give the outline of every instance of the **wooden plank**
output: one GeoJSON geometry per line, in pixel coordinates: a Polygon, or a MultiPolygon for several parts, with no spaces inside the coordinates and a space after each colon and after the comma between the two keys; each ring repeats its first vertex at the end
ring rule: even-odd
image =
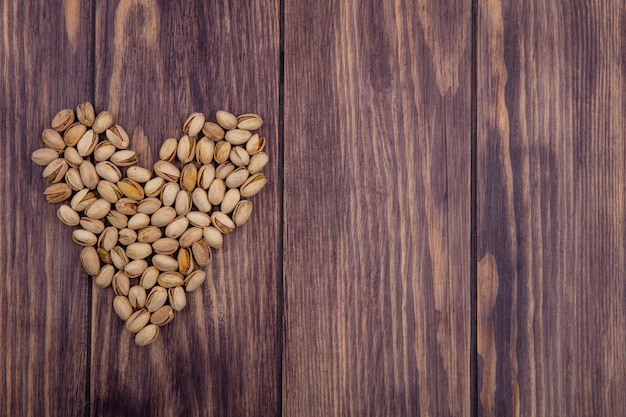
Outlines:
{"type": "Polygon", "coordinates": [[[479,411],[480,416],[572,416],[621,415],[626,407],[626,398],[623,388],[626,382],[626,322],[624,274],[624,206],[625,62],[624,25],[626,12],[622,1],[553,2],[480,0],[478,10],[478,177],[478,295],[479,411]]]}
{"type": "Polygon", "coordinates": [[[21,2],[3,2],[0,51],[0,115],[1,121],[0,159],[3,175],[0,185],[0,259],[0,369],[0,416],[57,416],[80,415],[84,413],[86,396],[88,338],[88,282],[79,262],[79,247],[72,242],[70,229],[56,218],[57,205],[48,204],[42,193],[48,183],[41,177],[42,169],[31,162],[30,153],[42,146],[40,140],[43,129],[48,127],[57,111],[91,99],[93,92],[91,17],[91,6],[77,1],[43,2],[29,0],[21,2]]]}
{"type": "Polygon", "coordinates": [[[310,1],[295,3],[285,2],[285,205],[284,255],[285,324],[283,414],[287,416],[349,416],[470,415],[470,288],[471,1],[453,1],[396,2],[310,1]]]}
{"type": "Polygon", "coordinates": [[[228,416],[235,415],[276,415],[279,401],[279,295],[281,254],[279,249],[280,199],[278,175],[279,3],[260,1],[242,3],[223,2],[209,7],[203,2],[152,2],[126,1],[99,3],[96,15],[97,71],[96,104],[98,108],[110,108],[132,135],[132,144],[144,164],[152,165],[164,138],[182,135],[182,124],[189,113],[199,110],[212,116],[218,109],[225,108],[238,114],[252,111],[261,113],[266,123],[260,131],[267,136],[271,162],[266,171],[271,182],[261,194],[252,198],[255,208],[250,222],[226,238],[223,249],[216,251],[204,286],[188,298],[187,308],[162,330],[160,339],[148,348],[138,348],[111,309],[112,291],[93,290],[94,331],[93,335],[92,416],[131,415],[135,416],[174,415],[228,416]]]}

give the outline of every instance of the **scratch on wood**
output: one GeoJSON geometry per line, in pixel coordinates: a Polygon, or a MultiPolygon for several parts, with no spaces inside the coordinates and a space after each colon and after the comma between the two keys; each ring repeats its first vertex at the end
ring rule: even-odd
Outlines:
{"type": "Polygon", "coordinates": [[[65,27],[67,36],[73,53],[77,53],[79,46],[80,13],[80,0],[64,0],[65,27]]]}

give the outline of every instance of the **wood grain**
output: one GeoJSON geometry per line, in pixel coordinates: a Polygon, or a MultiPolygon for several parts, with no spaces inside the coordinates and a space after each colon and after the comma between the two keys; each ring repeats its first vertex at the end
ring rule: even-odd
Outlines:
{"type": "Polygon", "coordinates": [[[478,96],[478,190],[478,290],[479,416],[586,416],[623,415],[626,403],[623,387],[626,381],[624,255],[624,190],[625,30],[626,12],[622,1],[553,2],[480,0],[478,10],[477,28],[478,96]]]}
{"type": "Polygon", "coordinates": [[[279,249],[280,201],[278,167],[279,20],[278,2],[216,3],[209,7],[200,2],[119,1],[98,4],[96,12],[96,107],[111,109],[132,134],[132,146],[138,150],[142,163],[151,166],[165,137],[182,136],[182,123],[191,111],[201,111],[214,117],[215,111],[225,108],[235,113],[260,112],[266,123],[260,131],[267,136],[271,163],[266,170],[270,183],[261,194],[252,198],[255,208],[249,223],[226,238],[223,249],[215,252],[207,281],[202,288],[188,298],[188,307],[163,329],[161,338],[148,349],[135,347],[131,335],[111,310],[112,293],[94,289],[93,316],[91,413],[95,416],[144,415],[261,416],[278,414],[279,401],[280,321],[278,315],[281,253],[279,249]]]}
{"type": "Polygon", "coordinates": [[[41,131],[48,126],[58,110],[92,98],[93,78],[89,69],[92,56],[91,9],[71,1],[61,4],[34,1],[2,2],[2,41],[0,45],[0,115],[1,119],[0,160],[3,174],[0,189],[0,296],[0,416],[63,416],[83,414],[86,400],[88,333],[87,295],[88,281],[77,265],[80,250],[71,240],[69,229],[58,221],[55,214],[57,206],[46,203],[42,193],[48,184],[42,177],[42,170],[30,161],[31,152],[40,147],[41,131]]]}
{"type": "Polygon", "coordinates": [[[285,191],[284,272],[285,312],[283,416],[428,416],[470,416],[470,260],[471,1],[451,1],[391,2],[311,1],[285,4],[285,191]]]}

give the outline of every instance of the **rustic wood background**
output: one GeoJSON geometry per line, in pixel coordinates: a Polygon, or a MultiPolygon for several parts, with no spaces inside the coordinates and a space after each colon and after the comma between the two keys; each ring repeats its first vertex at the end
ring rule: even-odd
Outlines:
{"type": "Polygon", "coordinates": [[[0,416],[626,416],[626,263],[625,248],[626,8],[622,1],[460,0],[352,0],[161,2],[153,1],[2,1],[1,55],[0,236],[0,416]],[[146,164],[154,162],[161,140],[179,131],[183,119],[192,111],[260,112],[266,122],[262,130],[269,140],[269,185],[255,200],[257,209],[247,226],[229,237],[208,270],[210,278],[149,348],[137,348],[111,309],[112,292],[96,289],[78,264],[79,249],[41,194],[46,182],[29,158],[56,110],[91,99],[99,110],[110,109],[133,134],[132,145],[146,164]]]}

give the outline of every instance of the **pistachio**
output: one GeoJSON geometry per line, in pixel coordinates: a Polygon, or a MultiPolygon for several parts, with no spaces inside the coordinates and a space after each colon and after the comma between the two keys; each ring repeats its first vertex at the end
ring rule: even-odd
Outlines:
{"type": "Polygon", "coordinates": [[[145,308],[141,308],[143,309],[138,310],[131,315],[126,322],[126,329],[133,333],[137,333],[145,327],[149,321],[150,317],[150,312],[145,308]]]}
{"type": "Polygon", "coordinates": [[[228,161],[224,163],[219,165],[215,170],[215,178],[216,178],[224,180],[229,174],[233,172],[236,167],[235,166],[232,162],[228,161]]]}
{"type": "Polygon", "coordinates": [[[223,199],[221,203],[220,210],[224,213],[228,214],[232,212],[237,204],[240,200],[240,194],[239,190],[235,188],[230,188],[225,194],[223,199]]]}
{"type": "Polygon", "coordinates": [[[175,138],[168,138],[162,143],[159,153],[159,159],[165,161],[169,161],[173,160],[176,155],[178,146],[178,140],[175,138]]]}
{"type": "Polygon", "coordinates": [[[183,285],[184,281],[182,274],[175,272],[164,272],[159,275],[158,280],[158,285],[164,288],[170,288],[183,285]]]}
{"type": "Polygon", "coordinates": [[[196,188],[192,193],[192,199],[193,203],[199,211],[206,213],[210,212],[212,208],[210,201],[209,203],[207,192],[201,188],[196,188]]]}
{"type": "Polygon", "coordinates": [[[148,290],[152,288],[157,282],[159,274],[160,276],[160,271],[154,266],[150,266],[142,273],[139,284],[145,289],[148,290]]]}
{"type": "Polygon", "coordinates": [[[110,210],[106,217],[107,220],[110,224],[118,229],[122,229],[126,227],[128,223],[128,217],[122,213],[116,210],[110,210]]]}
{"type": "Polygon", "coordinates": [[[225,135],[225,133],[221,126],[216,123],[208,121],[204,125],[202,131],[205,136],[209,139],[215,142],[219,141],[223,139],[225,135]]]}
{"type": "Polygon", "coordinates": [[[150,312],[154,312],[164,305],[167,300],[167,290],[159,285],[153,287],[147,297],[146,302],[145,308],[150,312]]]}
{"type": "Polygon", "coordinates": [[[205,118],[204,114],[195,112],[197,113],[193,113],[188,117],[183,126],[183,131],[190,136],[197,136],[201,132],[205,122],[205,118]]]}
{"type": "Polygon", "coordinates": [[[267,163],[269,159],[268,155],[264,152],[259,152],[251,157],[250,163],[248,164],[247,168],[250,174],[255,174],[260,172],[264,168],[267,163]]]}
{"type": "MultiPolygon", "coordinates": [[[[155,241],[152,245],[154,251],[158,254],[169,255],[174,253],[179,248],[179,244],[177,239],[165,237],[166,238],[161,238],[155,241]]],[[[154,258],[153,261],[154,264],[154,258]]]]}
{"type": "Polygon", "coordinates": [[[87,217],[82,217],[79,222],[81,226],[86,230],[94,234],[94,235],[98,235],[103,232],[105,226],[102,221],[98,220],[91,219],[87,217]]]}
{"type": "Polygon", "coordinates": [[[196,147],[196,161],[201,164],[209,164],[213,161],[215,143],[208,138],[204,137],[199,141],[197,142],[196,147]]]}
{"type": "Polygon", "coordinates": [[[110,256],[110,252],[106,251],[103,247],[98,247],[97,246],[96,251],[102,263],[107,264],[112,264],[111,258],[110,256]]]}
{"type": "Polygon", "coordinates": [[[177,238],[182,235],[183,232],[187,229],[189,222],[187,218],[180,216],[175,219],[165,227],[165,236],[173,238],[177,238]]]}
{"type": "Polygon", "coordinates": [[[225,183],[228,188],[237,188],[241,186],[248,178],[249,174],[248,170],[244,167],[240,167],[236,169],[226,178],[225,183]]]}
{"type": "Polygon", "coordinates": [[[152,254],[152,246],[148,243],[140,242],[136,242],[127,246],[126,251],[127,256],[131,259],[143,259],[147,257],[152,254]]]}
{"type": "Polygon", "coordinates": [[[190,162],[195,158],[195,154],[196,138],[188,135],[185,135],[178,140],[177,156],[180,162],[184,164],[190,162]]]}
{"type": "Polygon", "coordinates": [[[46,179],[54,183],[57,183],[64,179],[65,175],[68,170],[69,166],[65,159],[61,158],[57,158],[48,164],[44,169],[42,175],[46,179]]]}
{"type": "Polygon", "coordinates": [[[137,214],[137,201],[127,198],[122,198],[115,204],[116,210],[125,215],[130,216],[137,214]]]}
{"type": "MultiPolygon", "coordinates": [[[[85,210],[93,204],[97,200],[93,192],[86,188],[84,188],[76,193],[71,200],[70,205],[75,211],[80,212],[85,210]]],[[[70,191],[71,194],[71,188],[70,191]]]]}
{"type": "Polygon", "coordinates": [[[186,291],[190,292],[194,291],[202,285],[206,278],[206,272],[201,270],[194,271],[186,277],[184,283],[186,291]]]}
{"type": "Polygon", "coordinates": [[[176,166],[169,162],[165,161],[159,161],[154,164],[154,170],[157,175],[167,181],[176,182],[180,179],[180,170],[176,166]]]}
{"type": "Polygon", "coordinates": [[[211,247],[217,249],[221,248],[223,244],[223,234],[213,226],[203,228],[203,234],[204,238],[211,247]]]}
{"type": "Polygon", "coordinates": [[[93,154],[94,158],[97,162],[101,162],[109,159],[116,151],[115,147],[109,140],[105,140],[98,143],[94,149],[93,154]]]}
{"type": "Polygon", "coordinates": [[[192,191],[195,188],[198,175],[198,171],[196,167],[193,163],[190,163],[185,165],[181,171],[180,182],[181,188],[188,191],[192,191]]]}
{"type": "Polygon", "coordinates": [[[235,165],[239,167],[244,167],[248,165],[250,161],[250,156],[248,152],[244,148],[240,146],[236,146],[231,148],[230,157],[231,162],[235,165]]]}
{"type": "Polygon", "coordinates": [[[174,311],[170,305],[164,305],[158,309],[151,315],[150,322],[158,326],[163,326],[167,324],[173,320],[174,316],[174,311]]]}
{"type": "Polygon", "coordinates": [[[263,121],[259,115],[252,113],[248,113],[246,114],[242,114],[237,117],[237,128],[247,130],[257,130],[263,125],[263,121]]]}
{"type": "Polygon", "coordinates": [[[98,220],[103,218],[109,213],[111,204],[110,202],[104,199],[98,199],[85,210],[86,216],[92,219],[98,220]]]}
{"type": "Polygon", "coordinates": [[[227,161],[229,157],[232,146],[229,142],[223,140],[216,143],[214,150],[214,159],[216,163],[221,164],[227,161]]]}
{"type": "Polygon", "coordinates": [[[168,293],[168,297],[170,306],[176,311],[180,311],[185,308],[186,304],[186,295],[185,290],[180,286],[169,288],[168,293]]]}
{"type": "Polygon", "coordinates": [[[76,226],[80,223],[80,218],[79,214],[68,205],[61,205],[57,211],[57,217],[65,224],[69,226],[76,226]]]}
{"type": "Polygon", "coordinates": [[[161,207],[162,203],[160,199],[151,197],[145,198],[138,203],[137,207],[137,211],[144,214],[151,215],[157,211],[161,207]]]}
{"type": "Polygon", "coordinates": [[[97,242],[97,238],[94,233],[87,230],[81,229],[75,229],[72,233],[72,240],[76,243],[82,246],[94,246],[97,242]]]}
{"type": "Polygon", "coordinates": [[[148,267],[148,262],[143,259],[136,259],[129,262],[124,268],[124,272],[131,278],[135,278],[140,276],[148,267]]]}
{"type": "Polygon", "coordinates": [[[220,110],[216,112],[216,119],[220,126],[227,130],[231,130],[236,128],[238,123],[237,121],[237,117],[233,114],[224,110],[220,110]]]}
{"type": "Polygon", "coordinates": [[[117,269],[122,270],[128,264],[129,260],[123,248],[119,246],[115,246],[110,252],[111,260],[113,264],[117,269]]]}
{"type": "Polygon", "coordinates": [[[181,248],[178,253],[177,258],[178,265],[178,269],[182,274],[186,275],[192,272],[195,266],[191,250],[188,248],[181,248]]]}
{"type": "Polygon", "coordinates": [[[139,331],[137,333],[134,340],[137,346],[146,346],[154,342],[158,338],[160,330],[158,326],[154,324],[149,324],[139,331]]]}
{"type": "Polygon", "coordinates": [[[203,234],[202,228],[198,227],[190,227],[180,236],[179,241],[181,248],[187,248],[191,247],[194,242],[202,238],[203,234]]]}
{"type": "Polygon", "coordinates": [[[266,176],[262,173],[258,173],[251,176],[245,181],[243,185],[241,185],[240,192],[241,196],[247,198],[255,195],[266,185],[267,181],[266,176]]]}
{"type": "Polygon", "coordinates": [[[178,215],[183,216],[187,214],[191,209],[193,204],[191,194],[189,191],[181,190],[177,193],[175,204],[175,210],[178,215]]]}
{"type": "Polygon", "coordinates": [[[76,146],[78,142],[86,131],[87,131],[87,127],[79,122],[71,124],[64,133],[63,138],[67,146],[71,147],[76,146]]]}
{"type": "Polygon", "coordinates": [[[177,195],[180,190],[178,183],[172,182],[168,182],[163,188],[161,192],[161,199],[164,206],[171,206],[174,204],[177,195]]]}
{"type": "Polygon", "coordinates": [[[193,243],[191,247],[193,256],[196,264],[201,267],[205,266],[211,261],[212,255],[210,247],[205,239],[201,238],[193,243]]]}
{"type": "Polygon", "coordinates": [[[81,251],[80,255],[80,259],[84,269],[89,275],[94,276],[98,275],[100,268],[100,259],[97,253],[95,248],[92,246],[85,246],[81,251]]]}
{"type": "Polygon", "coordinates": [[[59,157],[59,153],[57,150],[49,148],[41,148],[34,151],[31,156],[31,160],[36,164],[40,166],[46,166],[51,162],[59,157]]]}
{"type": "Polygon", "coordinates": [[[136,231],[126,228],[124,228],[119,231],[119,242],[123,245],[129,245],[136,241],[137,239],[137,235],[136,231]]]}
{"type": "Polygon", "coordinates": [[[229,142],[230,144],[235,145],[241,145],[247,142],[251,138],[252,134],[249,130],[235,129],[227,131],[225,135],[225,140],[229,142]]]}
{"type": "Polygon", "coordinates": [[[160,177],[156,177],[151,179],[144,184],[144,192],[147,197],[154,197],[158,196],[161,192],[165,184],[165,180],[160,177]]]}
{"type": "Polygon", "coordinates": [[[173,221],[176,217],[176,212],[174,208],[170,207],[162,207],[156,211],[151,217],[151,225],[158,227],[162,227],[167,225],[173,221]]]}
{"type": "Polygon", "coordinates": [[[212,222],[215,228],[223,234],[229,234],[235,229],[235,225],[228,215],[219,211],[214,211],[211,216],[212,222]]]}
{"type": "Polygon", "coordinates": [[[113,116],[110,112],[106,111],[101,111],[96,117],[93,123],[92,127],[93,131],[98,134],[103,133],[114,124],[113,116]]]}
{"type": "Polygon", "coordinates": [[[120,149],[127,149],[129,145],[130,141],[128,134],[123,127],[119,125],[116,125],[106,129],[106,137],[115,148],[120,149]]]}
{"type": "Polygon", "coordinates": [[[92,154],[95,148],[98,143],[98,135],[94,131],[90,129],[85,132],[79,140],[77,144],[76,143],[76,148],[80,156],[84,157],[88,156],[92,154]]]}
{"type": "Polygon", "coordinates": [[[205,190],[207,190],[210,186],[215,177],[215,167],[211,164],[207,165],[203,165],[198,171],[197,185],[205,190]]]}
{"type": "Polygon", "coordinates": [[[139,285],[135,285],[130,288],[128,295],[128,299],[130,303],[133,308],[144,308],[147,296],[145,288],[144,288],[139,285]]]}
{"type": "Polygon", "coordinates": [[[158,227],[152,226],[148,226],[148,227],[141,229],[137,233],[137,240],[147,244],[152,243],[156,241],[162,237],[162,230],[158,227]]]}
{"type": "Polygon", "coordinates": [[[264,149],[266,141],[265,137],[261,137],[260,138],[258,134],[254,134],[248,141],[246,144],[246,151],[252,156],[260,152],[264,149]]]}
{"type": "Polygon", "coordinates": [[[59,152],[63,151],[65,149],[66,145],[61,135],[57,131],[50,129],[45,129],[42,133],[42,141],[47,147],[59,152]]]}
{"type": "Polygon", "coordinates": [[[95,113],[93,105],[89,102],[85,102],[78,105],[76,111],[76,115],[79,121],[87,127],[91,127],[95,119],[95,113]]]}
{"type": "Polygon", "coordinates": [[[122,177],[121,172],[118,167],[109,161],[103,161],[95,164],[95,169],[98,175],[102,178],[112,183],[117,183],[122,177]]]}
{"type": "Polygon", "coordinates": [[[137,213],[130,218],[127,225],[128,228],[134,230],[138,230],[143,228],[149,225],[150,223],[150,217],[147,215],[143,213],[137,213]]]}
{"type": "Polygon", "coordinates": [[[113,204],[117,203],[117,201],[123,196],[120,190],[116,185],[111,182],[106,180],[103,180],[98,183],[97,190],[101,197],[106,200],[113,204]]]}
{"type": "Polygon", "coordinates": [[[114,274],[112,281],[112,287],[116,295],[122,295],[127,296],[130,288],[130,281],[128,275],[123,271],[119,271],[114,274]]]}
{"type": "MultiPolygon", "coordinates": [[[[95,285],[99,288],[106,288],[110,286],[112,282],[115,271],[114,265],[104,265],[100,270],[100,272],[95,276],[94,281],[95,285]]],[[[129,315],[130,317],[130,312],[129,315]]]]}
{"type": "Polygon", "coordinates": [[[236,226],[241,226],[246,223],[250,216],[252,212],[252,203],[248,200],[241,200],[237,205],[234,210],[232,215],[232,219],[236,226]]]}
{"type": "Polygon", "coordinates": [[[51,203],[59,203],[69,198],[72,194],[72,190],[70,186],[64,183],[57,183],[49,186],[44,190],[44,194],[47,201],[51,203]]]}
{"type": "Polygon", "coordinates": [[[152,172],[148,169],[142,167],[136,166],[130,166],[126,171],[126,176],[131,179],[139,183],[145,183],[152,178],[152,172]]]}
{"type": "Polygon", "coordinates": [[[51,125],[54,130],[58,132],[62,132],[68,128],[74,121],[74,117],[75,117],[73,109],[62,109],[56,114],[52,120],[51,125]]]}
{"type": "Polygon", "coordinates": [[[97,172],[93,164],[89,161],[85,160],[78,168],[84,185],[90,189],[95,189],[97,186],[99,180],[97,172]]]}
{"type": "Polygon", "coordinates": [[[213,205],[219,205],[223,199],[226,191],[226,186],[224,180],[219,179],[215,179],[209,188],[208,193],[208,198],[209,202],[213,205]]]}
{"type": "Polygon", "coordinates": [[[113,302],[113,306],[114,310],[120,319],[126,322],[130,318],[133,313],[133,308],[127,297],[123,296],[116,296],[113,302]]]}
{"type": "Polygon", "coordinates": [[[178,268],[178,264],[177,260],[172,257],[168,255],[161,254],[157,254],[152,257],[152,264],[160,271],[166,272],[169,271],[174,271],[178,268]]]}
{"type": "Polygon", "coordinates": [[[211,224],[211,220],[209,215],[205,213],[198,211],[190,211],[186,216],[190,223],[195,226],[200,227],[206,227],[211,224]]]}
{"type": "Polygon", "coordinates": [[[82,156],[80,156],[78,152],[75,148],[71,147],[67,147],[64,151],[64,155],[63,153],[64,158],[70,166],[76,168],[80,166],[83,162],[84,161],[82,156]]]}
{"type": "Polygon", "coordinates": [[[111,251],[114,248],[118,241],[119,235],[118,229],[113,226],[109,226],[103,230],[98,239],[97,245],[101,247],[107,251],[111,251]]]}
{"type": "Polygon", "coordinates": [[[116,165],[124,167],[133,165],[137,163],[137,156],[135,151],[129,150],[121,150],[116,152],[110,157],[110,161],[116,165]]]}
{"type": "Polygon", "coordinates": [[[117,184],[120,191],[127,197],[134,200],[139,201],[144,198],[144,190],[142,186],[137,182],[129,178],[122,178],[117,184]]]}

